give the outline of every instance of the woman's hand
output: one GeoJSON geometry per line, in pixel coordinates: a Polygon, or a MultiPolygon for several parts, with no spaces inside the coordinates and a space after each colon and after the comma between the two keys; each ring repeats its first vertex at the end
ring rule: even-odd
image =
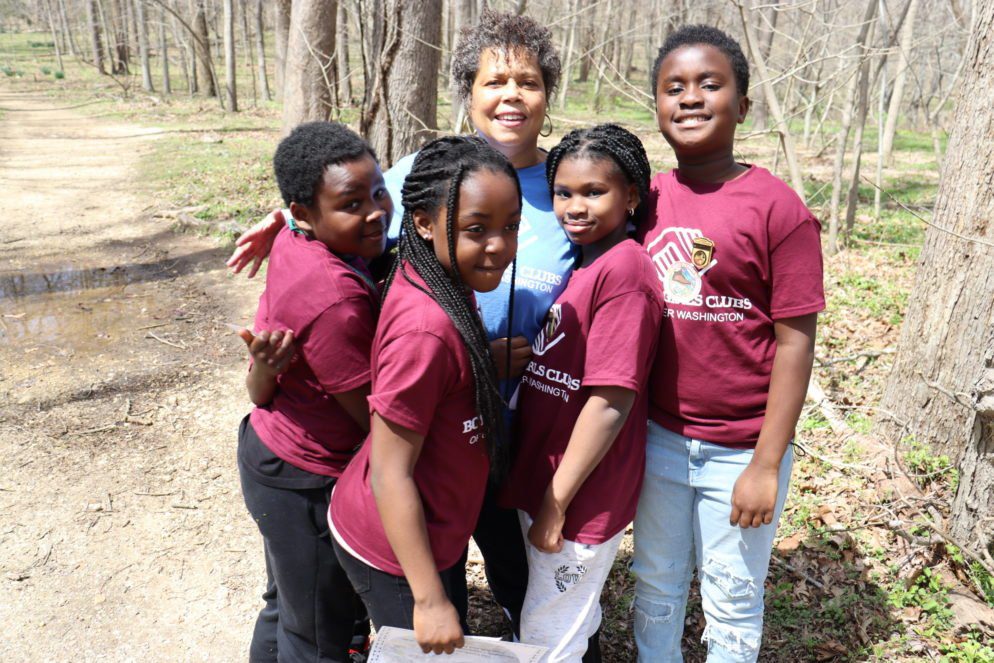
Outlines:
{"type": "Polygon", "coordinates": [[[452,603],[444,596],[422,602],[415,602],[413,616],[413,622],[415,638],[424,653],[444,654],[451,654],[457,648],[464,647],[464,636],[459,621],[458,613],[452,603]]]}
{"type": "Polygon", "coordinates": [[[285,220],[280,209],[270,213],[262,220],[249,229],[236,240],[236,247],[231,257],[227,260],[226,264],[234,274],[240,273],[244,267],[251,262],[252,266],[248,274],[248,278],[252,278],[256,274],[262,263],[270,253],[275,237],[285,224],[285,220]]]}
{"type": "Polygon", "coordinates": [[[539,511],[529,530],[528,535],[529,542],[541,551],[547,553],[558,553],[563,549],[564,541],[562,530],[565,523],[565,511],[556,503],[550,486],[546,493],[539,511]]]}
{"type": "Polygon", "coordinates": [[[742,473],[736,482],[732,492],[730,522],[733,526],[738,525],[743,528],[758,527],[772,522],[778,493],[778,467],[750,463],[742,473]]]}
{"type": "Polygon", "coordinates": [[[517,336],[510,339],[510,345],[507,337],[495,339],[490,343],[492,353],[496,366],[498,378],[503,379],[520,377],[532,356],[531,345],[525,337],[517,336]],[[506,375],[508,351],[510,354],[510,376],[506,375]]]}

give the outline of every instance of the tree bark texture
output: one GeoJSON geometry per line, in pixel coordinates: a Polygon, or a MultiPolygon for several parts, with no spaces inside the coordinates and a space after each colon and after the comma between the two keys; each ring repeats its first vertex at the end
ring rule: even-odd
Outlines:
{"type": "Polygon", "coordinates": [[[339,0],[338,8],[336,46],[337,52],[336,56],[337,74],[339,85],[339,98],[347,105],[351,105],[352,89],[350,77],[349,46],[349,15],[346,0],[339,0]]]}
{"type": "Polygon", "coordinates": [[[169,67],[169,55],[166,25],[167,17],[164,9],[160,8],[158,14],[159,18],[158,25],[158,35],[159,55],[162,69],[163,85],[163,94],[172,94],[172,90],[169,67]]]}
{"type": "Polygon", "coordinates": [[[890,160],[905,85],[910,67],[910,52],[912,48],[915,24],[915,18],[918,0],[911,0],[902,29],[898,54],[898,62],[884,132],[882,139],[883,145],[882,151],[885,164],[890,160]]]}
{"type": "Polygon", "coordinates": [[[337,2],[326,0],[295,0],[292,4],[285,66],[282,126],[285,134],[302,122],[328,119],[333,111],[332,69],[334,65],[337,2]]]}
{"type": "Polygon", "coordinates": [[[278,102],[283,99],[284,77],[286,65],[287,44],[289,33],[291,6],[291,0],[277,0],[273,3],[275,8],[274,31],[275,65],[275,84],[276,92],[275,96],[278,102]]]}
{"type": "Polygon", "coordinates": [[[441,59],[439,47],[441,40],[441,0],[387,0],[384,4],[387,27],[376,80],[374,82],[375,95],[366,109],[364,126],[368,127],[367,137],[379,157],[383,167],[387,168],[400,158],[419,148],[426,141],[434,137],[437,127],[438,77],[441,59]]]}
{"type": "Polygon", "coordinates": [[[936,201],[933,224],[927,231],[894,365],[884,395],[882,408],[902,423],[881,414],[877,428],[885,433],[910,435],[954,459],[960,470],[959,488],[953,504],[951,532],[978,550],[989,547],[991,509],[994,504],[994,186],[994,124],[990,110],[994,105],[994,0],[982,0],[976,7],[973,47],[963,56],[968,59],[949,144],[936,201]]]}

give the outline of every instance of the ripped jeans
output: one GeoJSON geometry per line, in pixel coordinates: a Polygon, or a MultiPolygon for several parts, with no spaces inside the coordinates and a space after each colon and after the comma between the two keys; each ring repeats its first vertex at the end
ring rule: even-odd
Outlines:
{"type": "Polygon", "coordinates": [[[689,587],[695,564],[699,573],[706,626],[703,638],[708,647],[708,663],[756,662],[762,637],[765,580],[767,575],[775,531],[785,501],[792,464],[792,447],[788,447],[781,464],[774,522],[757,528],[744,529],[729,524],[731,497],[736,480],[752,458],[753,450],[735,449],[678,435],[650,421],[648,428],[646,472],[634,526],[634,559],[632,569],[637,578],[634,629],[640,662],[671,663],[682,661],[681,644],[689,587]]]}

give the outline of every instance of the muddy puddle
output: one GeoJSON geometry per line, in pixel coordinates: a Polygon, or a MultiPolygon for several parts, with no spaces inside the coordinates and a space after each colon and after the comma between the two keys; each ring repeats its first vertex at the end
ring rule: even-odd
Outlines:
{"type": "Polygon", "coordinates": [[[78,353],[90,354],[112,349],[115,341],[165,319],[172,320],[174,316],[157,305],[155,283],[172,275],[160,264],[138,264],[110,267],[82,267],[69,263],[50,270],[26,272],[0,272],[0,348],[51,357],[71,357],[78,353]]]}

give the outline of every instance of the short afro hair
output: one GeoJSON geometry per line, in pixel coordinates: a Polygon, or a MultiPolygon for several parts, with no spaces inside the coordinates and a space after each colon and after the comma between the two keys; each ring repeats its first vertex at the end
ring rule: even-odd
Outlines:
{"type": "Polygon", "coordinates": [[[317,121],[299,124],[279,143],[273,158],[274,171],[282,198],[288,207],[292,202],[312,208],[315,195],[322,180],[327,167],[358,159],[367,154],[377,161],[376,154],[365,140],[343,124],[323,121],[317,121]]]}
{"type": "Polygon", "coordinates": [[[483,12],[477,25],[464,27],[457,43],[451,65],[451,73],[454,94],[459,101],[466,104],[471,96],[473,84],[479,69],[481,55],[487,48],[511,54],[521,51],[534,55],[541,71],[547,100],[552,97],[561,77],[561,62],[557,51],[552,42],[552,35],[549,29],[540,25],[532,18],[511,13],[502,13],[487,9],[483,12]]]}
{"type": "Polygon", "coordinates": [[[668,36],[659,51],[654,62],[650,80],[652,84],[651,93],[655,99],[658,83],[658,78],[662,62],[672,52],[682,47],[696,45],[708,45],[720,50],[728,59],[734,73],[737,93],[744,96],[748,94],[750,73],[748,62],[738,42],[726,33],[712,26],[700,24],[681,27],[668,36]]]}

